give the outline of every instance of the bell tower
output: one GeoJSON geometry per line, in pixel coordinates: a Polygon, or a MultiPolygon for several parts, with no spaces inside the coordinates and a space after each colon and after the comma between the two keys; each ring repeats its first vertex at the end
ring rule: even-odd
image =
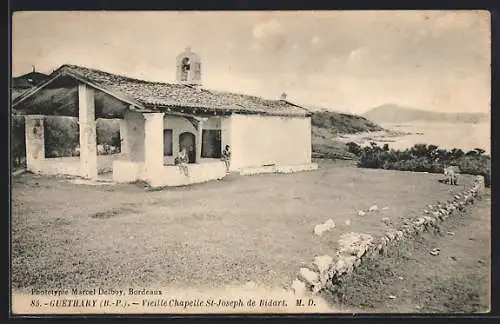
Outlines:
{"type": "Polygon", "coordinates": [[[178,83],[192,85],[201,85],[201,61],[199,56],[195,53],[191,51],[190,47],[187,47],[184,51],[177,56],[176,63],[176,80],[178,83]]]}

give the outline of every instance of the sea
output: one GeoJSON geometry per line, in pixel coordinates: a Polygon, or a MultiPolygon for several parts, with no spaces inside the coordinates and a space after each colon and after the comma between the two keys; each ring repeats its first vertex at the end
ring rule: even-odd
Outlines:
{"type": "Polygon", "coordinates": [[[432,123],[428,122],[414,123],[391,123],[381,124],[379,125],[390,132],[377,132],[354,135],[349,135],[343,138],[343,141],[354,141],[361,145],[366,145],[373,141],[381,145],[388,144],[390,148],[399,149],[405,149],[417,144],[432,144],[444,149],[460,148],[466,152],[476,148],[484,149],[485,153],[491,155],[491,126],[489,122],[475,123],[432,123]]]}

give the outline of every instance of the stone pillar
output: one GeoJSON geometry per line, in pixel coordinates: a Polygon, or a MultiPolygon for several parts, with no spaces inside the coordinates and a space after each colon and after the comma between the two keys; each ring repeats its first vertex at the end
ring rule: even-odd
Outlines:
{"type": "Polygon", "coordinates": [[[79,124],[80,146],[80,168],[81,176],[85,178],[92,179],[97,178],[97,155],[96,132],[95,107],[94,96],[94,90],[85,84],[79,84],[78,87],[79,109],[79,124]]]}
{"type": "Polygon", "coordinates": [[[44,130],[44,115],[25,115],[25,136],[26,156],[27,170],[36,173],[41,172],[45,157],[44,130]]]}
{"type": "Polygon", "coordinates": [[[127,121],[124,119],[120,119],[120,151],[122,155],[128,155],[129,153],[129,146],[127,132],[127,121]]]}
{"type": "Polygon", "coordinates": [[[142,113],[145,121],[144,130],[144,174],[149,182],[153,182],[160,174],[163,167],[164,151],[163,135],[164,123],[163,118],[165,113],[142,113]]]}
{"type": "Polygon", "coordinates": [[[200,163],[201,161],[202,143],[203,122],[201,119],[198,124],[198,128],[196,136],[196,163],[200,163]]]}

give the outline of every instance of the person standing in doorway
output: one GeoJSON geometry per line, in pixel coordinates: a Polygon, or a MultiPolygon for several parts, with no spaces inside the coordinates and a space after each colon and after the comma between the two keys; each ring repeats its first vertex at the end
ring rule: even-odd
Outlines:
{"type": "Polygon", "coordinates": [[[196,158],[196,153],[193,145],[190,145],[188,150],[187,153],[188,159],[188,163],[194,163],[196,158]]]}
{"type": "Polygon", "coordinates": [[[230,165],[231,153],[230,146],[228,145],[226,145],[225,148],[222,153],[222,159],[225,163],[226,169],[226,173],[229,173],[230,165]]]}

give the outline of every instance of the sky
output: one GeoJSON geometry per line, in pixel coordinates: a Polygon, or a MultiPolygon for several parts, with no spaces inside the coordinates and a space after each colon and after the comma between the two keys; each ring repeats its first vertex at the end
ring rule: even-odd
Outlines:
{"type": "Polygon", "coordinates": [[[176,56],[188,47],[201,57],[203,86],[207,88],[251,94],[277,100],[284,91],[288,100],[302,105],[360,114],[378,105],[392,103],[410,107],[443,112],[489,112],[491,92],[490,69],[490,13],[483,11],[302,11],[216,12],[134,11],[54,12],[15,12],[12,19],[12,75],[17,76],[31,71],[33,65],[38,72],[49,73],[63,64],[74,64],[152,81],[175,82],[176,56]]]}

